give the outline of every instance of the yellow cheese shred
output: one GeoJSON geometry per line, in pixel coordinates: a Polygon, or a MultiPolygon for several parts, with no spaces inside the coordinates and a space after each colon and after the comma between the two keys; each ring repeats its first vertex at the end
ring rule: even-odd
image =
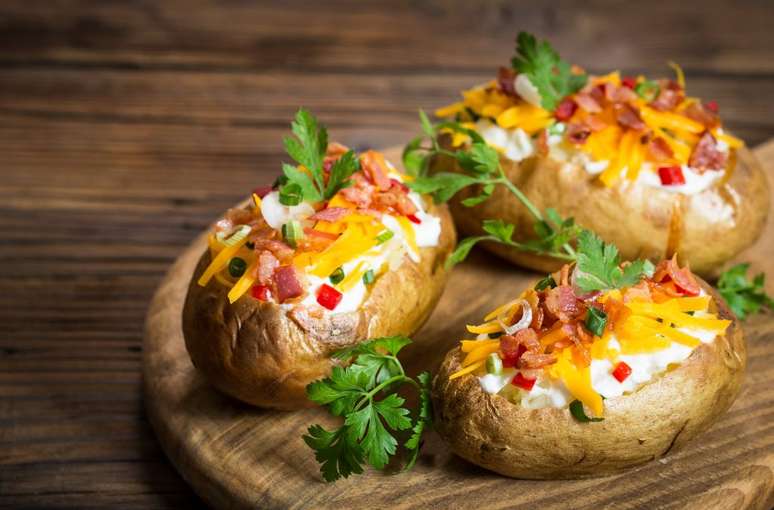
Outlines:
{"type": "Polygon", "coordinates": [[[233,304],[235,302],[250,289],[255,281],[254,273],[258,262],[256,259],[249,265],[241,277],[231,289],[228,294],[229,302],[233,304]]]}
{"type": "Polygon", "coordinates": [[[468,332],[475,334],[490,333],[494,333],[502,331],[502,326],[498,322],[494,321],[495,322],[489,322],[479,325],[466,325],[468,332]]]}
{"type": "Polygon", "coordinates": [[[211,262],[197,282],[201,286],[206,286],[215,274],[224,268],[228,264],[230,260],[248,240],[247,236],[240,241],[232,246],[225,246],[211,262]]]}
{"type": "Polygon", "coordinates": [[[475,363],[456,372],[449,377],[449,380],[452,380],[473,372],[481,367],[485,364],[486,360],[484,359],[475,363]]]}
{"type": "Polygon", "coordinates": [[[499,349],[499,342],[495,344],[486,343],[476,348],[469,353],[467,355],[463,361],[463,366],[467,366],[471,364],[479,361],[486,358],[491,354],[497,352],[499,349]]]}

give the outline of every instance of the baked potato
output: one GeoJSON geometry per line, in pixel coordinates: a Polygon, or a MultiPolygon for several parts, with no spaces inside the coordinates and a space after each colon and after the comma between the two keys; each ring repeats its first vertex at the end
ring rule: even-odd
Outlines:
{"type": "MultiPolygon", "coordinates": [[[[686,96],[684,77],[678,66],[676,79],[647,80],[644,76],[621,77],[617,71],[603,76],[588,76],[577,68],[556,76],[563,84],[562,93],[535,86],[535,71],[521,63],[528,59],[522,50],[530,44],[520,38],[519,52],[512,68],[501,68],[498,79],[464,92],[464,101],[440,109],[435,114],[477,132],[490,145],[498,149],[504,173],[538,209],[555,208],[561,217],[573,217],[578,225],[596,232],[606,241],[616,244],[626,260],[644,257],[656,261],[675,253],[698,274],[713,278],[725,262],[753,243],[762,231],[769,208],[769,194],[764,172],[743,142],[723,129],[716,103],[686,96]]],[[[482,219],[500,219],[516,225],[514,240],[524,242],[535,238],[535,217],[503,187],[497,187],[490,199],[469,209],[461,201],[481,193],[480,185],[460,191],[451,201],[451,210],[461,234],[482,235],[482,219]]],[[[563,261],[527,253],[501,244],[489,243],[486,248],[514,263],[542,271],[557,270],[563,261]]],[[[440,137],[441,146],[450,151],[465,149],[472,140],[460,130],[446,129],[440,137]]],[[[463,172],[456,160],[447,154],[433,159],[432,171],[463,172]]]]}
{"type": "MultiPolygon", "coordinates": [[[[209,249],[203,253],[190,282],[182,317],[186,346],[194,365],[217,389],[249,404],[276,409],[293,409],[314,405],[305,396],[306,385],[329,374],[334,363],[329,356],[335,351],[373,337],[412,334],[423,324],[439,299],[446,280],[445,260],[457,241],[448,208],[430,204],[403,184],[404,177],[378,153],[370,150],[358,158],[338,144],[332,144],[321,154],[319,174],[329,186],[344,165],[350,165],[349,183],[329,192],[329,199],[314,201],[293,199],[293,179],[278,183],[277,189],[256,190],[252,202],[231,210],[212,229],[209,249]]],[[[295,166],[285,175],[298,179],[295,166]]]]}
{"type": "Polygon", "coordinates": [[[506,476],[531,479],[577,478],[607,475],[666,455],[704,431],[729,408],[740,390],[746,362],[746,348],[740,323],[712,287],[678,267],[674,259],[660,264],[653,275],[630,287],[589,294],[577,292],[568,271],[553,277],[558,286],[526,290],[519,299],[487,315],[488,323],[468,329],[482,332],[477,340],[465,341],[447,354],[433,382],[432,395],[436,430],[459,457],[506,476]],[[488,332],[501,336],[490,340],[488,332]]]}

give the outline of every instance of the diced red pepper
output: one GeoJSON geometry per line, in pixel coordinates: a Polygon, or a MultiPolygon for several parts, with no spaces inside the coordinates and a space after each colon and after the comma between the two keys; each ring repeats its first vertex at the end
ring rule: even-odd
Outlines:
{"type": "Polygon", "coordinates": [[[327,284],[323,284],[320,288],[317,295],[317,302],[322,306],[330,310],[334,310],[341,300],[343,296],[343,294],[327,284]]]}
{"type": "Polygon", "coordinates": [[[719,109],[717,102],[714,100],[712,100],[705,103],[704,104],[705,108],[706,108],[714,113],[718,113],[719,109]]]}
{"type": "Polygon", "coordinates": [[[632,371],[631,367],[627,364],[621,360],[615,367],[612,373],[613,377],[621,383],[622,383],[631,375],[632,371]]]}
{"type": "Polygon", "coordinates": [[[409,214],[411,215],[407,215],[407,218],[413,223],[417,224],[421,224],[421,220],[415,215],[413,214],[409,214]]]}
{"type": "Polygon", "coordinates": [[[390,181],[401,189],[404,193],[408,193],[410,191],[407,185],[400,181],[394,178],[390,178],[390,181]]]}
{"type": "Polygon", "coordinates": [[[636,85],[636,78],[631,76],[627,76],[622,79],[622,85],[630,89],[634,89],[636,85]]]}
{"type": "Polygon", "coordinates": [[[669,166],[667,167],[661,167],[658,169],[659,175],[662,185],[680,185],[685,184],[685,178],[683,174],[681,166],[669,166]]]}
{"type": "Polygon", "coordinates": [[[251,295],[256,299],[263,301],[268,301],[270,296],[270,290],[268,286],[264,285],[256,285],[251,288],[251,295]]]}
{"type": "Polygon", "coordinates": [[[558,105],[554,114],[557,119],[564,122],[570,119],[577,109],[577,105],[575,101],[569,98],[565,98],[565,99],[561,101],[559,105],[558,105]]]}
{"type": "Polygon", "coordinates": [[[272,191],[272,187],[270,186],[259,186],[261,187],[256,187],[253,191],[253,193],[257,195],[259,198],[263,198],[272,191]]]}
{"type": "Polygon", "coordinates": [[[512,384],[523,389],[527,391],[531,391],[537,379],[530,379],[523,376],[521,372],[519,372],[513,377],[512,384]]]}

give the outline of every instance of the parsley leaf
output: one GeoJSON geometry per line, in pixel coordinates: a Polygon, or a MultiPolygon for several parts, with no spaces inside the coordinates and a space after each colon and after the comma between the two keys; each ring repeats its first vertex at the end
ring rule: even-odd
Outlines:
{"type": "Polygon", "coordinates": [[[324,195],[325,200],[331,199],[338,191],[351,185],[350,177],[360,168],[358,159],[351,149],[345,153],[331,166],[329,178],[324,195]]]}
{"type": "Polygon", "coordinates": [[[409,450],[411,455],[403,470],[410,470],[416,462],[421,445],[421,440],[423,432],[432,425],[432,407],[430,393],[431,377],[429,372],[422,372],[416,377],[420,385],[419,406],[417,417],[412,428],[412,434],[406,442],[405,447],[409,450]]]}
{"type": "Polygon", "coordinates": [[[746,275],[750,265],[745,263],[734,266],[721,274],[717,286],[720,293],[734,313],[743,321],[749,315],[759,313],[764,306],[774,310],[774,300],[765,293],[765,273],[760,273],[750,282],[746,275]]]}
{"type": "Polygon", "coordinates": [[[344,417],[344,424],[338,429],[329,431],[318,425],[310,427],[304,439],[308,446],[314,450],[324,479],[329,482],[354,473],[362,473],[362,465],[366,462],[375,468],[382,469],[388,464],[390,457],[396,454],[398,442],[394,432],[412,429],[412,435],[406,446],[412,456],[416,455],[422,433],[430,422],[430,410],[419,408],[417,422],[412,422],[410,410],[404,407],[405,399],[395,392],[400,384],[409,383],[420,389],[420,406],[429,405],[429,374],[420,374],[416,381],[405,374],[397,356],[401,349],[410,343],[410,338],[395,336],[370,340],[334,354],[333,358],[344,362],[353,361],[348,367],[334,367],[330,377],[315,382],[307,386],[307,395],[314,402],[326,406],[332,415],[344,417]]]}
{"type": "Polygon", "coordinates": [[[552,112],[563,98],[581,89],[587,83],[587,75],[572,73],[569,64],[560,58],[558,54],[547,41],[538,42],[534,36],[526,32],[520,32],[517,37],[517,55],[512,60],[512,65],[518,72],[526,74],[532,84],[536,87],[540,94],[542,107],[552,112]]]}
{"type": "Polygon", "coordinates": [[[636,284],[644,275],[651,271],[653,267],[650,262],[641,260],[633,261],[622,269],[618,249],[612,244],[605,243],[593,232],[583,229],[578,236],[578,245],[576,283],[582,291],[587,292],[619,288],[636,284]]]}

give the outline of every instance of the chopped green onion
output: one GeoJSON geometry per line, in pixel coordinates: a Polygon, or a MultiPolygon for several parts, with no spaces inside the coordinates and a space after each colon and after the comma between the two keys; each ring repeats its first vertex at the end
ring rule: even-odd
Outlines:
{"type": "Polygon", "coordinates": [[[303,238],[304,236],[302,228],[300,224],[297,220],[292,220],[282,226],[282,234],[284,239],[289,246],[293,248],[297,248],[297,241],[303,238]]]}
{"type": "Polygon", "coordinates": [[[548,134],[551,135],[560,135],[564,133],[566,127],[564,123],[560,122],[556,122],[548,127],[548,134]]]}
{"type": "Polygon", "coordinates": [[[251,227],[247,225],[242,225],[230,236],[222,240],[223,244],[227,246],[234,246],[238,244],[248,236],[251,231],[251,227]]]}
{"type": "Polygon", "coordinates": [[[502,361],[500,357],[497,353],[492,353],[487,357],[486,364],[486,369],[488,374],[498,375],[501,374],[503,366],[502,361]]]}
{"type": "Polygon", "coordinates": [[[334,272],[330,274],[329,279],[331,283],[335,285],[336,284],[340,283],[345,277],[346,276],[341,266],[334,271],[334,272]]]}
{"type": "Polygon", "coordinates": [[[362,278],[365,285],[369,285],[372,284],[375,280],[375,275],[373,270],[369,269],[364,273],[362,278]]]}
{"type": "Polygon", "coordinates": [[[378,235],[376,238],[377,242],[377,244],[381,244],[389,240],[394,236],[394,232],[390,230],[386,230],[378,235]]]}
{"type": "Polygon", "coordinates": [[[578,400],[574,400],[569,406],[570,411],[573,417],[578,421],[583,423],[604,421],[604,418],[594,418],[587,416],[584,410],[582,402],[578,400]]]}
{"type": "Polygon", "coordinates": [[[655,81],[647,80],[643,82],[636,85],[634,90],[640,97],[649,102],[654,100],[660,93],[660,89],[659,85],[655,81]]]}
{"type": "Polygon", "coordinates": [[[234,278],[238,278],[242,276],[247,268],[247,264],[243,258],[237,257],[233,257],[230,261],[228,267],[229,274],[234,278]]]}
{"type": "Polygon", "coordinates": [[[533,290],[541,291],[547,288],[552,288],[556,287],[556,283],[551,275],[549,275],[537,282],[533,290]]]}
{"type": "Polygon", "coordinates": [[[279,201],[282,205],[293,206],[300,204],[303,199],[303,192],[301,187],[296,183],[291,182],[284,185],[280,188],[279,195],[279,201]]]}
{"type": "Polygon", "coordinates": [[[590,307],[589,306],[585,323],[587,329],[600,338],[604,331],[607,321],[607,316],[605,312],[595,307],[590,307]]]}

